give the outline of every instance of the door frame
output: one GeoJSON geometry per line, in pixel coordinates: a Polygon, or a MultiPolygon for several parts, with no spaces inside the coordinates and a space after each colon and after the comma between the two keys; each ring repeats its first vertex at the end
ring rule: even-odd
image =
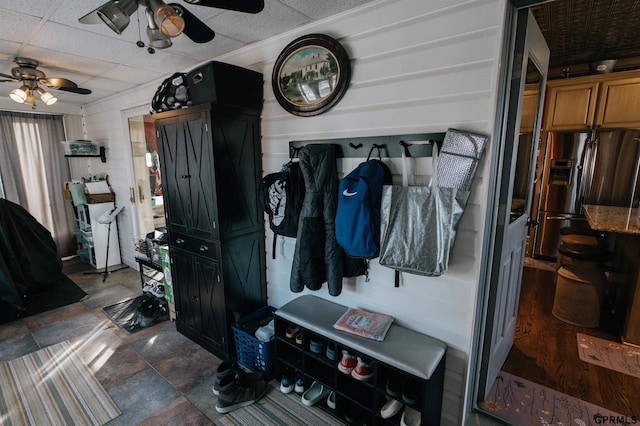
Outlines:
{"type": "Polygon", "coordinates": [[[479,414],[496,418],[494,415],[479,409],[477,403],[481,382],[480,376],[488,366],[483,366],[483,349],[486,341],[490,341],[491,326],[488,322],[488,310],[495,297],[491,292],[493,263],[493,258],[496,253],[496,244],[498,237],[498,219],[505,213],[501,211],[500,200],[500,192],[509,190],[509,182],[502,182],[501,177],[505,163],[505,156],[510,155],[510,151],[506,147],[508,141],[508,116],[516,37],[516,27],[519,10],[527,8],[550,0],[508,0],[506,5],[505,18],[505,29],[500,57],[503,65],[499,75],[498,99],[496,111],[495,136],[493,140],[498,146],[492,152],[491,164],[497,165],[491,172],[489,184],[489,199],[483,235],[482,254],[483,261],[480,267],[480,276],[479,281],[481,285],[478,293],[475,323],[479,325],[474,328],[472,339],[472,350],[470,354],[470,366],[472,370],[468,376],[464,411],[468,414],[466,423],[474,423],[472,419],[478,419],[472,415],[479,414]]]}

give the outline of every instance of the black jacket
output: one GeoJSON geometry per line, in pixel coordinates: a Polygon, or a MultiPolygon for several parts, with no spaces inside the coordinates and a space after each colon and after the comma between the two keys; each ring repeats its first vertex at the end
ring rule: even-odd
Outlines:
{"type": "Polygon", "coordinates": [[[333,296],[338,296],[342,289],[342,277],[361,275],[366,272],[366,265],[363,260],[347,258],[335,237],[335,219],[338,195],[338,179],[334,146],[327,144],[310,144],[303,147],[298,155],[305,183],[305,195],[299,219],[297,238],[292,267],[290,285],[291,291],[300,292],[306,287],[311,290],[319,290],[323,283],[327,282],[329,293],[333,296]]]}

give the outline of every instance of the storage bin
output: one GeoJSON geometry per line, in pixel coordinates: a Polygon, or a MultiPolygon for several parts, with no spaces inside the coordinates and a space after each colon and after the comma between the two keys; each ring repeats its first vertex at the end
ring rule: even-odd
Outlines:
{"type": "Polygon", "coordinates": [[[90,249],[88,248],[83,248],[78,250],[77,249],[77,254],[82,262],[88,264],[92,263],[91,262],[91,256],[90,249]]]}
{"type": "Polygon", "coordinates": [[[234,337],[238,364],[254,372],[259,372],[263,374],[266,380],[271,380],[275,355],[275,339],[268,342],[263,342],[256,338],[253,334],[260,326],[265,325],[274,317],[275,308],[269,306],[265,306],[255,312],[240,319],[236,324],[232,326],[234,337]]]}
{"type": "Polygon", "coordinates": [[[97,144],[91,141],[85,140],[75,140],[73,141],[64,141],[65,155],[99,155],[99,148],[97,144]]]}

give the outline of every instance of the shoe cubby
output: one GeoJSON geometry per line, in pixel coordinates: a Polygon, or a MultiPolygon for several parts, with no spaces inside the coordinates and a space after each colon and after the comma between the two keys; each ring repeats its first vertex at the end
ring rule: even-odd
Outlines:
{"type": "MultiPolygon", "coordinates": [[[[306,390],[315,380],[336,393],[335,409],[328,406],[325,398],[314,405],[350,425],[400,425],[405,410],[418,413],[416,425],[440,425],[446,347],[443,343],[430,337],[393,324],[384,340],[380,342],[336,330],[332,326],[348,308],[311,295],[304,295],[288,303],[276,311],[275,331],[276,337],[276,379],[280,380],[284,372],[294,370],[304,378],[306,390]],[[338,366],[343,356],[343,351],[347,351],[357,362],[358,358],[367,364],[368,369],[359,369],[359,375],[347,374],[338,366]],[[397,400],[403,406],[398,411],[386,409],[385,413],[380,412],[390,400],[397,400]],[[326,349],[330,347],[329,356],[333,352],[335,359],[330,359],[326,349]],[[301,337],[296,344],[296,336],[301,337]]],[[[389,403],[388,407],[400,407],[396,404],[389,403]]]]}

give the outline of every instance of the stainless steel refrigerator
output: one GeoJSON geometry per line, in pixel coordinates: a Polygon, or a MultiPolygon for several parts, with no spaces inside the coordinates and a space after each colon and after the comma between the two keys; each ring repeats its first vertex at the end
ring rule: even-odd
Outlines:
{"type": "Polygon", "coordinates": [[[555,258],[560,241],[560,228],[568,226],[588,226],[582,208],[582,204],[594,204],[614,206],[638,207],[640,196],[639,182],[640,156],[640,129],[576,132],[548,132],[547,136],[537,215],[537,226],[534,238],[533,256],[543,258],[555,258]]]}

